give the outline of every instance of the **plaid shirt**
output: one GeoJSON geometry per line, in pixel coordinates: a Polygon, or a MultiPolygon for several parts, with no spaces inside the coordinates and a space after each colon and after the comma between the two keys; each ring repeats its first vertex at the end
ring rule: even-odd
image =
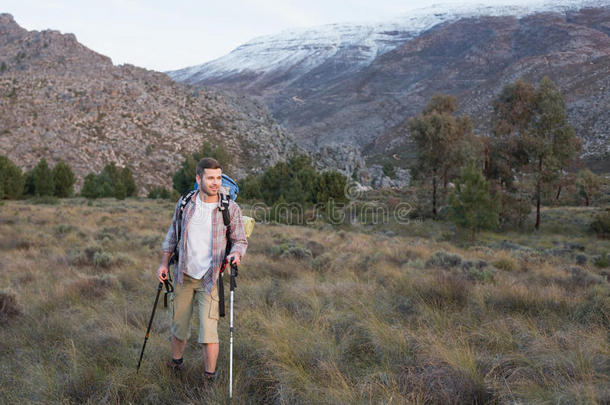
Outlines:
{"type": "MultiPolygon", "coordinates": [[[[179,242],[176,237],[177,231],[177,220],[180,210],[181,197],[176,205],[172,221],[162,244],[162,250],[171,254],[178,243],[178,248],[179,260],[178,264],[174,269],[174,279],[181,285],[186,268],[187,246],[186,242],[187,238],[188,225],[195,211],[196,202],[195,198],[199,198],[199,191],[197,191],[186,205],[182,216],[181,233],[179,242]]],[[[208,271],[203,278],[203,284],[208,294],[210,294],[214,285],[217,281],[225,255],[226,245],[226,229],[224,225],[221,209],[220,198],[218,204],[219,209],[215,209],[212,214],[212,267],[213,271],[208,271]]],[[[241,210],[235,202],[230,199],[229,206],[229,210],[231,221],[231,232],[232,248],[230,253],[238,252],[242,259],[245,255],[248,243],[246,238],[242,220],[241,210]]]]}

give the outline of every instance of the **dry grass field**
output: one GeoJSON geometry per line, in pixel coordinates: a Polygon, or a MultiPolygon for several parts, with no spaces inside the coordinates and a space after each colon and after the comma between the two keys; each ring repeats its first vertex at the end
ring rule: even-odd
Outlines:
{"type": "MultiPolygon", "coordinates": [[[[476,245],[453,242],[441,225],[428,222],[388,226],[394,234],[381,234],[376,227],[366,232],[268,224],[257,224],[239,279],[236,293],[234,403],[323,404],[610,404],[610,289],[607,269],[592,264],[608,245],[579,227],[591,211],[575,209],[545,209],[542,233],[483,234],[476,245]]],[[[160,256],[160,243],[170,221],[173,202],[130,199],[126,201],[67,199],[54,206],[23,201],[7,201],[0,208],[0,402],[8,404],[163,404],[228,403],[228,317],[220,322],[221,341],[220,376],[213,386],[203,386],[199,345],[192,339],[185,354],[187,369],[181,377],[166,371],[165,362],[169,357],[169,311],[159,306],[139,375],[135,371],[157,286],[155,275],[160,256]]]]}

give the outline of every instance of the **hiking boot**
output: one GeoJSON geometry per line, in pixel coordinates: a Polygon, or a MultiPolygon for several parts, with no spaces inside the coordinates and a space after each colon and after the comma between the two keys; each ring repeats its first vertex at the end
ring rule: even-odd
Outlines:
{"type": "Polygon", "coordinates": [[[167,367],[172,370],[178,372],[182,371],[185,367],[185,365],[184,361],[177,363],[172,359],[173,360],[168,360],[166,363],[167,367]]]}
{"type": "Polygon", "coordinates": [[[216,380],[217,376],[216,372],[212,372],[212,373],[205,371],[204,370],[203,377],[203,381],[205,385],[212,384],[216,380]]]}

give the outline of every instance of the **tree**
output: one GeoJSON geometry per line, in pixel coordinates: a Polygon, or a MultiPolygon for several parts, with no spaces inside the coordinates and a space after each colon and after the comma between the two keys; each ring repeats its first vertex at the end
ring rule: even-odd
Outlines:
{"type": "Polygon", "coordinates": [[[472,159],[462,170],[460,176],[455,183],[455,189],[449,194],[450,217],[456,225],[470,230],[473,238],[478,231],[482,229],[492,229],[498,226],[499,220],[500,202],[498,194],[491,196],[489,183],[485,178],[482,173],[475,165],[472,159]]]}
{"type": "Polygon", "coordinates": [[[52,196],[54,192],[55,188],[52,171],[43,157],[35,167],[32,172],[34,187],[34,194],[37,196],[52,196]]]}
{"type": "Polygon", "coordinates": [[[580,193],[585,199],[585,204],[588,208],[592,200],[598,199],[602,192],[603,180],[601,177],[596,175],[588,169],[585,169],[578,172],[577,183],[580,193]]]}
{"type": "Polygon", "coordinates": [[[243,196],[243,198],[253,200],[261,200],[263,199],[261,191],[261,176],[252,174],[240,181],[240,196],[243,196]]]}
{"type": "Polygon", "coordinates": [[[75,181],[75,177],[73,172],[69,165],[66,164],[63,160],[59,160],[57,164],[53,168],[52,172],[55,189],[54,190],[54,195],[58,197],[63,198],[68,197],[72,195],[75,181]]]}
{"type": "Polygon", "coordinates": [[[118,182],[115,186],[113,191],[113,195],[116,199],[120,200],[124,200],[127,196],[127,192],[126,188],[122,182],[118,182]]]}
{"type": "Polygon", "coordinates": [[[543,183],[549,183],[558,180],[561,171],[571,160],[580,148],[580,143],[576,137],[574,129],[568,124],[564,97],[548,77],[544,77],[536,94],[535,113],[532,128],[532,137],[530,143],[533,160],[538,162],[535,167],[536,179],[536,223],[535,228],[539,230],[540,222],[541,190],[543,183]]]}
{"type": "Polygon", "coordinates": [[[490,177],[496,178],[508,192],[515,192],[514,177],[519,178],[518,186],[524,188],[526,176],[532,177],[535,185],[533,196],[536,201],[536,230],[540,225],[540,212],[542,189],[544,185],[559,183],[563,169],[568,166],[580,148],[580,144],[575,135],[573,128],[568,124],[564,98],[549,78],[545,77],[536,91],[531,84],[519,81],[505,87],[494,102],[494,133],[495,137],[490,146],[490,177]]]}
{"type": "Polygon", "coordinates": [[[94,173],[90,173],[85,177],[83,185],[81,189],[81,196],[92,199],[97,198],[101,196],[101,191],[99,188],[99,183],[97,177],[94,173]]]}
{"type": "Polygon", "coordinates": [[[345,192],[347,181],[346,177],[336,171],[328,171],[323,173],[319,176],[316,188],[317,191],[316,196],[317,203],[327,204],[331,199],[337,202],[345,202],[347,199],[345,192]]]}
{"type": "Polygon", "coordinates": [[[24,187],[24,177],[20,168],[13,163],[7,156],[0,156],[0,185],[2,186],[3,194],[2,198],[13,199],[17,199],[22,196],[24,187]]]}
{"type": "Polygon", "coordinates": [[[409,121],[409,130],[416,145],[418,153],[416,163],[412,169],[415,176],[423,180],[430,179],[432,183],[432,213],[436,218],[437,212],[437,192],[439,179],[443,182],[443,190],[446,195],[448,183],[453,174],[452,168],[460,167],[465,160],[474,137],[472,133],[472,126],[468,117],[455,117],[451,114],[455,111],[455,97],[444,95],[435,95],[420,115],[409,121]]]}
{"type": "Polygon", "coordinates": [[[132,197],[137,195],[137,187],[130,168],[126,166],[121,169],[120,174],[120,179],[125,188],[126,196],[128,197],[132,197]]]}

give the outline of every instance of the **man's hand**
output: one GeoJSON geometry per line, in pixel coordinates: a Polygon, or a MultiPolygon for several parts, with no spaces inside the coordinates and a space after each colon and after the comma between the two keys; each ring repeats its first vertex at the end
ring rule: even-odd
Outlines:
{"type": "Polygon", "coordinates": [[[234,252],[227,256],[227,260],[229,264],[233,263],[235,266],[239,266],[241,258],[240,254],[236,252],[234,252]]]}
{"type": "Polygon", "coordinates": [[[167,266],[163,265],[161,265],[158,270],[158,278],[160,282],[163,282],[168,279],[168,270],[167,266]]]}

